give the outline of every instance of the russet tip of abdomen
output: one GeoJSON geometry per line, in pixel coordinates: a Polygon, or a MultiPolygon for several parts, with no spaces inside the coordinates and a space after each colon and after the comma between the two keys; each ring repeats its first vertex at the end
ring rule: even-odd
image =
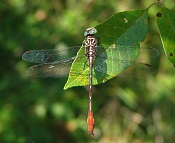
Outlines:
{"type": "Polygon", "coordinates": [[[93,114],[92,110],[91,112],[90,110],[88,113],[87,121],[88,131],[88,135],[94,135],[93,131],[94,129],[95,124],[95,120],[93,114]]]}

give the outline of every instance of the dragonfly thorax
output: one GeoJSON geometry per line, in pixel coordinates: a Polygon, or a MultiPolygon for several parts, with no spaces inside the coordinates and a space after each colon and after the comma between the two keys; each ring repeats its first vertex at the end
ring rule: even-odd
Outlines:
{"type": "Polygon", "coordinates": [[[93,36],[88,36],[84,42],[84,44],[85,48],[92,47],[97,47],[98,44],[98,40],[93,36]]]}
{"type": "Polygon", "coordinates": [[[94,61],[94,59],[96,56],[96,48],[98,44],[98,40],[93,36],[87,36],[87,37],[83,43],[85,47],[87,59],[88,57],[88,60],[91,56],[93,59],[92,61],[94,61]]]}
{"type": "Polygon", "coordinates": [[[86,29],[86,30],[84,34],[85,38],[86,38],[84,42],[83,43],[84,47],[85,46],[86,51],[86,55],[89,60],[89,57],[94,57],[95,59],[96,55],[96,48],[98,44],[98,39],[93,35],[98,31],[94,28],[90,28],[86,29]]]}

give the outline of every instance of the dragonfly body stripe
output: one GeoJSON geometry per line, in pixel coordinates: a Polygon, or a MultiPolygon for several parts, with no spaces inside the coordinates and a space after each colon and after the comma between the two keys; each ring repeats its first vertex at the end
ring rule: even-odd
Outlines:
{"type": "Polygon", "coordinates": [[[88,60],[89,64],[89,109],[87,121],[88,131],[88,135],[94,135],[93,130],[94,130],[95,120],[93,115],[92,106],[92,83],[93,85],[92,80],[92,72],[93,64],[95,60],[96,56],[96,49],[98,44],[98,40],[96,39],[94,35],[96,32],[95,28],[90,28],[86,29],[86,30],[84,34],[86,39],[85,40],[83,44],[84,44],[86,52],[86,54],[85,54],[88,60]]]}

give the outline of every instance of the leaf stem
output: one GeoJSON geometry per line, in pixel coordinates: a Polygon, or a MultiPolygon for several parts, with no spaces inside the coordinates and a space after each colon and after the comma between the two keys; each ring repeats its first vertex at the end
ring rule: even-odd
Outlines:
{"type": "Polygon", "coordinates": [[[161,7],[163,5],[162,1],[163,3],[163,0],[157,0],[157,2],[155,2],[148,7],[149,8],[156,4],[159,4],[161,7]]]}

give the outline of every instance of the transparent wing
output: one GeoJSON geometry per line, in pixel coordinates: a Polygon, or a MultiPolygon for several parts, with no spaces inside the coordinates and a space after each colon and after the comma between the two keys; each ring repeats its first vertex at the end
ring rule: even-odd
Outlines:
{"type": "MultiPolygon", "coordinates": [[[[37,50],[29,51],[23,54],[22,58],[27,61],[35,63],[40,63],[40,64],[30,67],[27,72],[29,76],[44,77],[52,77],[56,78],[65,77],[69,75],[69,73],[72,63],[76,57],[76,53],[77,53],[80,47],[77,46],[73,48],[60,49],[56,50],[52,49],[46,50],[37,50]]],[[[129,57],[131,52],[135,52],[132,47],[119,47],[123,49],[122,51],[115,47],[112,48],[112,51],[108,52],[112,54],[111,55],[107,54],[107,50],[103,47],[97,47],[97,54],[94,65],[94,70],[95,70],[102,73],[106,73],[106,71],[110,68],[106,66],[106,62],[112,62],[113,66],[118,66],[118,68],[122,68],[128,65],[129,64],[135,64],[145,66],[149,69],[151,66],[147,63],[145,63],[148,55],[152,58],[158,57],[159,53],[156,49],[152,48],[145,48],[140,50],[140,53],[141,57],[136,62],[130,57],[129,57]],[[122,59],[120,58],[122,55],[122,59]]],[[[87,60],[85,56],[85,52],[80,56],[84,57],[84,61],[80,60],[77,60],[77,64],[81,64],[85,65],[82,67],[88,66],[87,60]]],[[[76,75],[81,74],[84,69],[84,68],[78,70],[80,72],[70,73],[76,75]]]]}
{"type": "MultiPolygon", "coordinates": [[[[38,63],[48,63],[62,61],[71,61],[71,60],[76,58],[76,55],[80,48],[80,46],[76,46],[72,48],[50,49],[44,50],[33,50],[25,52],[22,56],[22,59],[29,62],[38,63]]],[[[149,54],[151,58],[155,58],[155,57],[159,56],[159,52],[154,48],[142,48],[141,47],[140,52],[142,56],[142,60],[145,58],[143,58],[145,54],[149,54]]],[[[101,56],[105,56],[106,50],[106,48],[102,47],[98,46],[100,47],[97,47],[97,57],[103,55],[101,56]]],[[[124,49],[124,50],[126,53],[132,51],[134,50],[132,49],[136,47],[132,47],[120,46],[120,48],[124,49]]],[[[118,48],[115,48],[118,46],[114,46],[112,47],[113,51],[120,52],[118,48]]],[[[84,54],[81,56],[85,56],[85,52],[84,54]]]]}
{"type": "Polygon", "coordinates": [[[61,61],[65,62],[66,61],[68,62],[75,58],[75,57],[77,53],[80,48],[80,46],[74,46],[76,47],[68,48],[55,49],[39,50],[33,50],[25,52],[22,56],[22,59],[29,62],[36,63],[41,63],[39,64],[45,63],[49,63],[61,61]]]}
{"type": "Polygon", "coordinates": [[[115,47],[109,48],[109,50],[98,55],[97,56],[96,61],[95,59],[94,69],[100,72],[109,74],[110,75],[114,74],[115,73],[119,73],[119,71],[122,71],[128,67],[132,65],[140,65],[136,67],[139,67],[144,66],[144,67],[152,70],[153,72],[153,68],[150,63],[150,59],[153,59],[159,56],[159,53],[157,49],[153,48],[144,48],[142,47],[141,49],[133,47],[132,47],[118,46],[120,47],[115,47]],[[108,66],[111,65],[113,66],[108,66]],[[115,70],[117,71],[112,71],[115,70]]]}
{"type": "Polygon", "coordinates": [[[27,75],[31,76],[40,77],[47,77],[45,78],[49,77],[56,78],[66,77],[70,74],[69,73],[72,63],[72,61],[68,62],[66,60],[65,64],[64,62],[60,62],[59,64],[59,62],[47,63],[36,65],[35,65],[31,67],[27,70],[27,75]]]}

